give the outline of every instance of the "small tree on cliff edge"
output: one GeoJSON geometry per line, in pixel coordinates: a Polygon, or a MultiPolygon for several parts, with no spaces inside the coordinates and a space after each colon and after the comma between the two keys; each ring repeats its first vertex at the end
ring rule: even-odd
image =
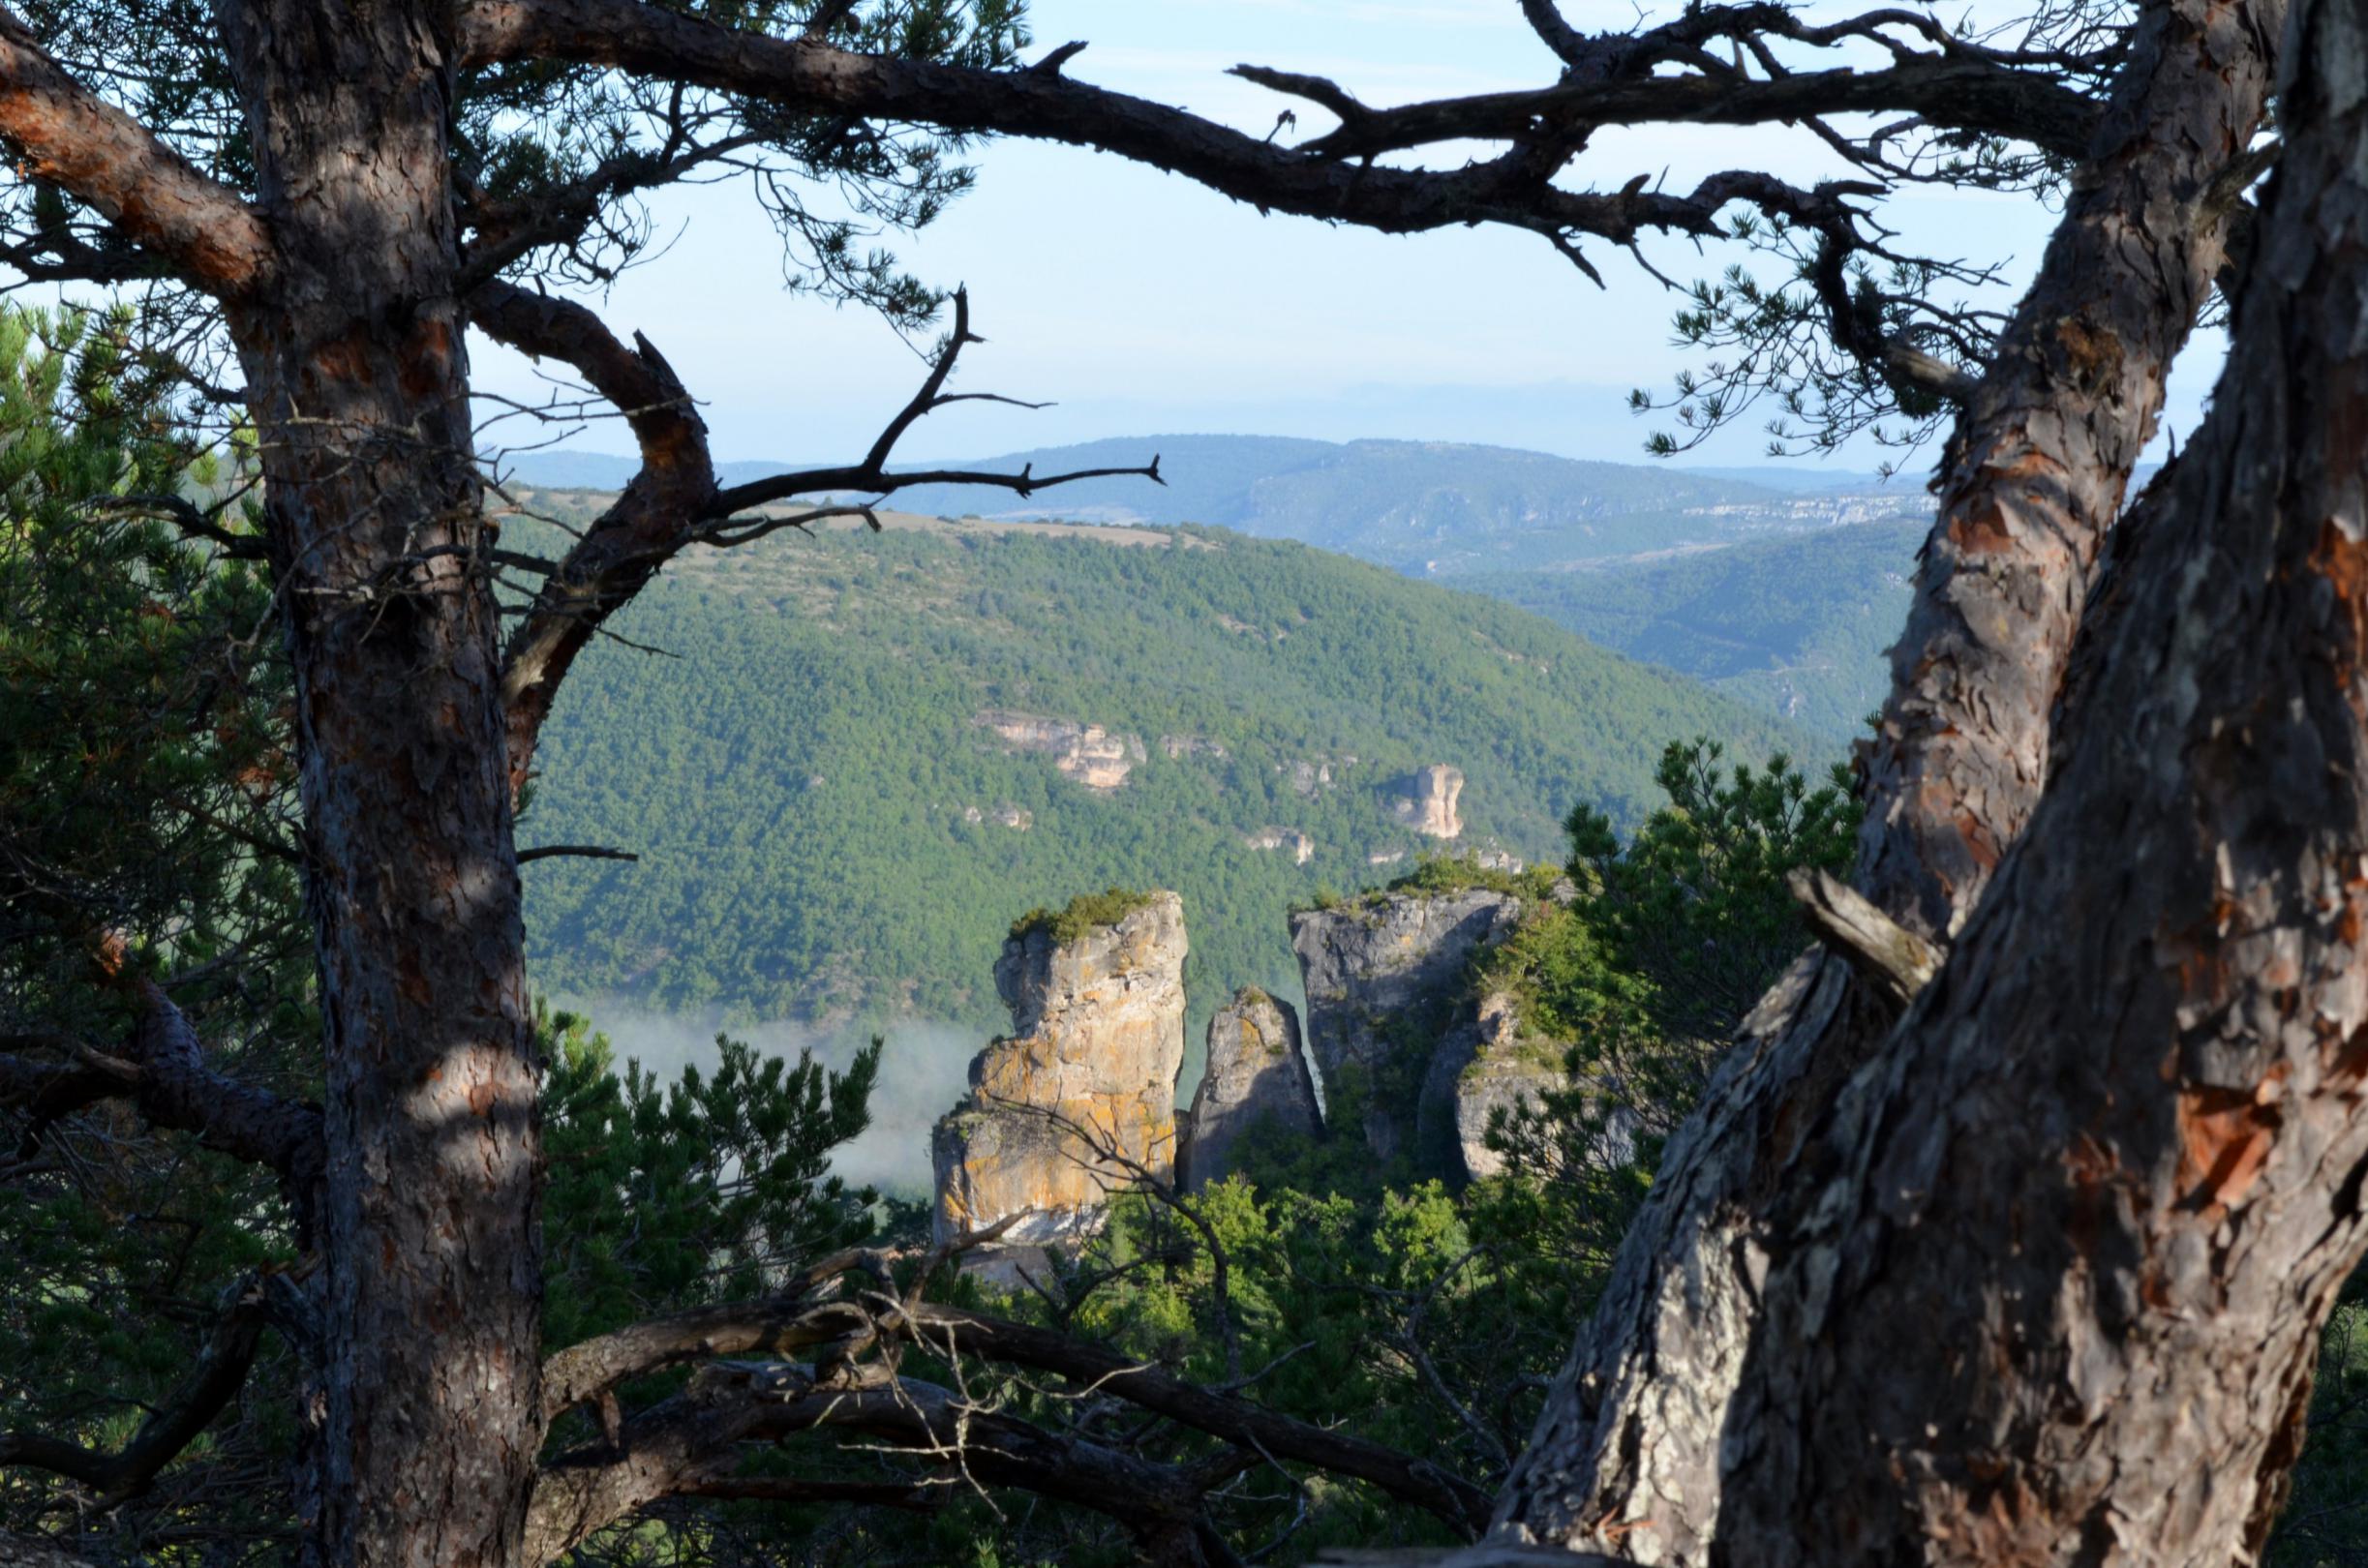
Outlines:
{"type": "MultiPolygon", "coordinates": [[[[2361,520],[2363,39],[2350,4],[2300,4],[2277,202],[2258,223],[2246,199],[2286,15],[2284,0],[2147,0],[2127,15],[2071,6],[2007,37],[1972,38],[1896,10],[1812,24],[1780,4],[1704,5],[1630,33],[1583,33],[1546,0],[1519,0],[1560,75],[1537,91],[1375,108],[1328,79],[1242,68],[1339,122],[1297,145],[1246,135],[1070,79],[1071,45],[1022,67],[1017,11],[994,0],[656,5],[634,0],[222,0],[214,6],[48,2],[0,18],[0,131],[17,157],[5,258],[27,278],[144,286],[192,357],[228,350],[197,391],[246,410],[265,483],[262,540],[288,650],[326,1087],[319,1115],[212,1073],[164,989],[140,983],[123,1087],[173,1083],[172,1124],[281,1175],[320,1265],[294,1331],[311,1359],[308,1546],[324,1561],[514,1565],[722,1470],[789,1409],[762,1380],[714,1384],[695,1410],[635,1412],[591,1450],[544,1462],[552,1421],[654,1365],[778,1340],[778,1305],[540,1358],[536,1075],[523,978],[513,803],[573,655],[676,553],[785,526],[752,509],[808,493],[887,493],[894,443],[944,392],[968,328],[962,302],[924,390],[855,464],[720,488],[691,402],[657,350],[527,283],[604,276],[636,248],[639,193],[726,167],[749,172],[813,284],[915,318],[931,299],[795,194],[804,178],[838,183],[871,221],[917,225],[961,187],[948,144],[909,127],[1062,138],[1161,166],[1269,209],[1401,231],[1489,222],[1540,234],[1578,263],[1662,235],[1753,248],[1776,272],[1703,287],[1684,325],[1722,360],[1687,385],[1696,429],[1773,390],[1811,441],[1876,423],[1952,426],[1940,510],[1873,750],[1856,883],[1809,890],[1826,947],[1770,997],[1669,1160],[1498,1515],[1503,1532],[1656,1561],[1707,1561],[1720,1536],[1774,1560],[2231,1560],[2256,1547],[2280,1492],[2316,1328],[2361,1246],[2364,818],[2361,520]],[[644,467],[614,506],[556,563],[501,549],[468,425],[468,328],[571,366],[631,423],[644,467]],[[1871,211],[1890,189],[1930,179],[2066,192],[2063,221],[2022,307],[2002,319],[1953,301],[1982,274],[1895,250],[1871,211]],[[1791,124],[1843,160],[1850,177],[1807,188],[1744,168],[1680,192],[1568,173],[1599,128],[1657,121],[1791,124]],[[2211,428],[2126,526],[2114,526],[2175,354],[2221,279],[2240,311],[2227,395],[2211,428]],[[1452,170],[1392,161],[1453,140],[1497,150],[1452,170]]],[[[1078,1498],[1132,1487],[1162,1553],[1201,1553],[1192,1476],[963,1425],[1010,1483],[1078,1498]]],[[[1444,1484],[1110,1367],[1108,1385],[1187,1412],[1249,1456],[1284,1440],[1431,1496],[1444,1484]]],[[[854,1389],[814,1408],[943,1441],[932,1411],[854,1389]]],[[[943,1329],[990,1356],[1054,1352],[968,1319],[943,1329]]],[[[202,508],[165,506],[196,533],[246,547],[202,508]]],[[[924,1307],[905,1301],[865,1332],[909,1334],[924,1307]]]]}

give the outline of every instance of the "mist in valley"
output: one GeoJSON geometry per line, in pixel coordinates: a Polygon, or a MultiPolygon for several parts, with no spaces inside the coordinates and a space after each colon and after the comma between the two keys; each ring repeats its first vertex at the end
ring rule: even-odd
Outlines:
{"type": "Polygon", "coordinates": [[[966,1093],[968,1063],[987,1040],[980,1032],[946,1023],[907,1021],[870,1027],[855,1023],[830,1027],[784,1022],[727,1027],[715,1019],[650,1010],[622,999],[555,998],[553,1006],[585,1016],[611,1043],[620,1071],[629,1058],[665,1082],[675,1081],[687,1065],[711,1071],[718,1057],[716,1037],[719,1030],[768,1055],[794,1059],[804,1050],[833,1069],[842,1069],[875,1033],[886,1040],[878,1083],[870,1100],[871,1123],[864,1133],[836,1153],[833,1165],[843,1177],[905,1198],[928,1196],[932,1184],[929,1149],[930,1128],[966,1093]]]}

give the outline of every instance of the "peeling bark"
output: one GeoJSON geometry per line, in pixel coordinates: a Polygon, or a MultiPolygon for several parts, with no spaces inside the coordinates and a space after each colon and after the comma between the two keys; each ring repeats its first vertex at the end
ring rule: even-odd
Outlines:
{"type": "Polygon", "coordinates": [[[2168,366],[2189,336],[2224,256],[2222,218],[2209,212],[2217,177],[2244,152],[2262,120],[2285,0],[2231,4],[2178,0],[2146,10],[2105,128],[2034,282],[1960,422],[1941,487],[1940,522],[1925,548],[1905,631],[1893,651],[1893,688],[1867,766],[1871,810],[1862,836],[1859,886],[1876,904],[1928,938],[1952,936],[2034,807],[2046,778],[2049,718],[2099,553],[2160,412],[2168,366]]]}
{"type": "Polygon", "coordinates": [[[1718,1553],[1758,1564],[2238,1564],[2258,1558],[2298,1446],[2320,1333],[2368,1234],[2368,20],[2355,4],[2303,4],[2283,111],[2288,142],[2235,344],[2209,418],[2152,524],[2097,675],[2094,709],[2116,719],[2068,737],[2058,776],[1951,958],[1877,1068],[1855,1080],[1789,1173],[1745,1376],[1724,1426],[1728,1466],[1718,1553]]]}
{"type": "MultiPolygon", "coordinates": [[[[2267,99],[2284,1],[2161,0],[2145,15],[2099,146],[1986,381],[1966,411],[1905,634],[1894,651],[1896,686],[1869,771],[1859,882],[1877,909],[1912,935],[1946,942],[2026,821],[2045,780],[2049,724],[2098,551],[2160,407],[2164,378],[2222,257],[2216,221],[2202,213],[2214,180],[2259,127],[2267,99]]],[[[1707,1090],[1705,1105],[1666,1149],[1653,1192],[1508,1483],[1497,1516],[1502,1534],[1620,1554],[1647,1564],[1707,1562],[1718,1532],[1729,1404],[1757,1324],[1769,1209],[1801,1138],[1888,1035],[1894,1013],[1837,958],[1808,957],[1761,1005],[1707,1090]]]]}

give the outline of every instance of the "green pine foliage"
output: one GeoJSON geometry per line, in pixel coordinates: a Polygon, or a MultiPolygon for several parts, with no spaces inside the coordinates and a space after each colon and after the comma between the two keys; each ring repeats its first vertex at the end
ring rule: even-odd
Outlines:
{"type": "Polygon", "coordinates": [[[608,1042],[580,1015],[537,1010],[537,1027],[544,1057],[546,1342],[554,1350],[668,1310],[777,1293],[791,1277],[829,1253],[869,1237],[878,1225],[878,1194],[831,1174],[830,1154],[865,1131],[881,1053],[876,1041],[836,1072],[804,1055],[794,1062],[760,1055],[744,1042],[718,1038],[720,1059],[711,1072],[688,1066],[669,1084],[628,1060],[620,1070],[608,1042]]]}
{"type": "Polygon", "coordinates": [[[1748,1010],[1808,942],[1785,881],[1797,867],[1840,871],[1850,862],[1860,812],[1840,767],[1816,786],[1780,752],[1762,767],[1725,764],[1719,744],[1700,739],[1667,748],[1658,774],[1668,799],[1624,842],[1602,814],[1581,807],[1569,817],[1571,897],[1537,905],[1517,933],[1484,959],[1481,983],[1513,992],[1533,1049],[1559,1050],[1567,1087],[1494,1120],[1488,1137],[1511,1171],[1485,1195],[1498,1232],[1531,1236],[1543,1251],[1585,1266],[1604,1266],[1642,1195],[1664,1140],[1698,1105],[1717,1058],[1748,1010]]]}
{"type": "MultiPolygon", "coordinates": [[[[211,1044],[213,1066],[301,1100],[312,1088],[318,1029],[306,998],[311,953],[285,821],[289,771],[281,739],[288,689],[266,583],[253,566],[167,527],[148,498],[218,492],[227,474],[183,439],[170,400],[174,380],[136,349],[128,314],[0,310],[0,1028],[12,1054],[70,1066],[83,1050],[111,1051],[130,1024],[120,991],[97,982],[92,954],[102,940],[121,939],[133,969],[160,980],[211,1044]]],[[[272,1176],[102,1111],[50,1121],[37,1102],[0,1098],[0,1430],[39,1431],[112,1451],[181,1380],[234,1281],[296,1259],[272,1176]]],[[[291,1441],[290,1355],[270,1340],[249,1384],[253,1417],[212,1431],[147,1494],[90,1523],[92,1550],[140,1551],[172,1536],[178,1511],[201,1496],[229,1534],[224,1564],[285,1548],[286,1456],[291,1441]]],[[[35,1470],[0,1473],[0,1529],[55,1522],[81,1507],[72,1489],[35,1470]]],[[[252,519],[234,505],[217,515],[224,535],[252,537],[252,519]]]]}

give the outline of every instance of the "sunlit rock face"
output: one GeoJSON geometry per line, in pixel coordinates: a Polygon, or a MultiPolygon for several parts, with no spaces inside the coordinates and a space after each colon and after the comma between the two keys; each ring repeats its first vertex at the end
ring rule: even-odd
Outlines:
{"type": "Polygon", "coordinates": [[[998,991],[1013,1016],[1013,1035],[990,1043],[971,1063],[969,1096],[937,1125],[931,1143],[936,1179],[935,1227],[940,1240],[1024,1214],[1001,1239],[1005,1246],[1041,1245],[1087,1235],[1100,1226],[1108,1190],[1128,1184],[1130,1161],[1166,1180],[1172,1172],[1176,1147],[1175,1091],[1184,1054],[1183,965],[1188,947],[1179,896],[1161,890],[1106,922],[1088,924],[1064,940],[1051,918],[1020,931],[1007,942],[994,971],[998,991]]]}
{"type": "Polygon", "coordinates": [[[1262,1122],[1285,1133],[1312,1137],[1321,1131],[1320,1113],[1296,1013],[1289,1005],[1255,987],[1245,987],[1211,1017],[1206,1038],[1206,1069],[1191,1104],[1179,1165],[1179,1182],[1193,1191],[1231,1172],[1237,1140],[1262,1122]]]}
{"type": "Polygon", "coordinates": [[[1096,724],[1005,709],[986,709],[974,716],[974,723],[997,736],[1014,749],[1050,756],[1059,771],[1092,791],[1107,793],[1123,788],[1135,766],[1144,761],[1147,754],[1139,736],[1109,732],[1096,724]]]}
{"type": "Polygon", "coordinates": [[[1417,1135],[1424,1147],[1436,1150],[1465,1178],[1477,1179],[1497,1174],[1504,1168],[1503,1157],[1488,1147],[1485,1134],[1499,1110],[1510,1114],[1525,1106],[1534,1110],[1547,1093],[1563,1088],[1567,1081],[1562,1048],[1524,1036],[1514,998],[1503,991],[1490,991],[1475,997],[1469,1018],[1442,1037],[1434,1057],[1421,1106],[1424,1117],[1417,1135]]]}
{"type": "Polygon", "coordinates": [[[1457,809],[1466,779],[1459,769],[1442,764],[1423,768],[1398,781],[1384,800],[1394,819],[1417,832],[1445,841],[1460,838],[1465,827],[1457,809]]]}
{"type": "Polygon", "coordinates": [[[1307,1046],[1322,1087],[1327,1124],[1338,1136],[1359,1126],[1374,1155],[1385,1159],[1415,1151],[1416,1127],[1439,1128],[1442,1148],[1422,1150],[1422,1162],[1455,1175],[1443,1130],[1452,1127],[1455,1075],[1432,1070],[1442,1040],[1474,1021],[1467,972],[1474,953],[1507,936],[1521,919],[1521,900],[1505,893],[1474,888],[1441,893],[1390,892],[1333,909],[1299,912],[1291,920],[1292,945],[1300,963],[1307,1004],[1307,1046]]]}
{"type": "Polygon", "coordinates": [[[1295,864],[1304,864],[1315,855],[1314,839],[1301,830],[1275,827],[1267,827],[1244,838],[1245,847],[1260,851],[1290,849],[1295,864]]]}

